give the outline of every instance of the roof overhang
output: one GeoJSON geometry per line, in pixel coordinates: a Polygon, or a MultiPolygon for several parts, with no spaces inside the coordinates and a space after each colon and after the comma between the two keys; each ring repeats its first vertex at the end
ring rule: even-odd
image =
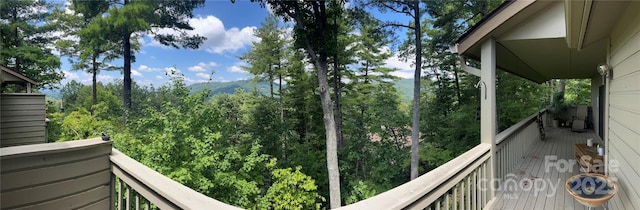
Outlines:
{"type": "Polygon", "coordinates": [[[39,84],[35,81],[15,71],[10,68],[3,65],[0,65],[1,76],[0,77],[0,83],[13,83],[20,84],[29,83],[35,85],[39,84]]]}
{"type": "Polygon", "coordinates": [[[461,37],[452,49],[453,52],[468,58],[479,60],[481,43],[492,37],[496,40],[496,60],[498,68],[539,83],[552,79],[579,79],[592,78],[597,74],[596,67],[599,63],[605,63],[609,41],[609,34],[629,2],[625,1],[592,1],[588,0],[542,1],[521,0],[506,2],[461,37]]]}

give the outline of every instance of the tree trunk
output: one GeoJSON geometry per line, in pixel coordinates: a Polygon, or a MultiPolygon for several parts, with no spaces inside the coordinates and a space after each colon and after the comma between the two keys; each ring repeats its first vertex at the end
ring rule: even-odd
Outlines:
{"type": "Polygon", "coordinates": [[[131,46],[130,41],[131,33],[126,33],[123,37],[123,46],[124,54],[123,58],[124,62],[124,77],[123,81],[124,83],[123,94],[124,110],[123,119],[123,123],[126,125],[128,112],[131,107],[131,88],[132,84],[131,75],[131,46]]]}
{"type": "MultiPolygon", "coordinates": [[[[20,46],[19,27],[20,26],[16,26],[14,36],[14,40],[15,48],[19,48],[20,46]]],[[[23,73],[21,67],[21,61],[18,55],[15,55],[14,60],[15,58],[15,65],[14,69],[16,72],[23,73]]],[[[13,8],[12,13],[13,22],[17,22],[18,15],[17,12],[17,8],[13,8]]],[[[20,85],[17,85],[17,87],[20,87],[20,85]]]]}
{"type": "Polygon", "coordinates": [[[327,161],[327,165],[329,176],[330,204],[331,208],[336,208],[341,206],[340,195],[340,183],[337,152],[337,138],[336,124],[333,113],[333,108],[329,91],[328,90],[329,87],[327,79],[327,68],[326,61],[319,60],[321,61],[316,61],[316,66],[318,73],[319,88],[320,92],[325,127],[326,131],[327,161]]]}
{"type": "MultiPolygon", "coordinates": [[[[317,55],[316,49],[313,46],[309,36],[305,36],[304,40],[307,52],[317,71],[318,83],[321,100],[321,104],[323,111],[323,119],[325,127],[328,177],[329,183],[330,208],[337,208],[341,206],[340,183],[340,178],[337,153],[337,138],[336,125],[333,113],[333,106],[328,88],[329,88],[328,79],[327,53],[321,49],[317,55]]],[[[315,8],[317,12],[314,12],[320,25],[320,38],[323,43],[326,39],[326,26],[327,22],[326,9],[324,3],[321,3],[315,8]]],[[[298,4],[294,6],[295,11],[296,24],[304,24],[300,14],[300,9],[298,4]]]]}
{"type": "Polygon", "coordinates": [[[565,79],[561,79],[559,82],[558,89],[558,93],[562,93],[564,96],[565,88],[566,90],[566,85],[567,81],[565,79]]]}
{"type": "MultiPolygon", "coordinates": [[[[24,72],[22,72],[21,64],[21,60],[18,55],[14,55],[15,62],[15,66],[13,70],[14,70],[19,73],[23,73],[24,75],[24,72]]],[[[20,27],[16,26],[14,36],[14,41],[15,47],[17,50],[20,46],[20,43],[19,28],[20,27]]],[[[12,13],[13,22],[17,22],[18,15],[17,12],[17,8],[13,8],[12,13]]],[[[17,93],[22,92],[22,86],[20,85],[16,85],[15,88],[15,92],[17,93]]]]}
{"type": "MultiPolygon", "coordinates": [[[[98,71],[96,59],[97,56],[93,55],[92,58],[92,105],[96,106],[95,105],[97,104],[97,71],[98,71]]],[[[90,110],[91,115],[95,114],[94,113],[94,109],[93,106],[92,106],[90,110]]]]}
{"type": "Polygon", "coordinates": [[[454,69],[453,71],[454,71],[455,84],[456,88],[457,101],[458,101],[457,105],[459,106],[460,104],[461,96],[461,92],[460,88],[459,79],[458,71],[454,69]]]}
{"type": "MultiPolygon", "coordinates": [[[[335,106],[335,118],[336,122],[337,142],[337,146],[338,150],[342,149],[344,142],[343,143],[342,126],[342,117],[340,100],[341,92],[341,88],[340,83],[341,79],[340,75],[337,51],[338,47],[338,30],[334,30],[334,37],[336,44],[334,51],[333,59],[334,75],[334,84],[335,106]]],[[[334,24],[337,28],[337,17],[335,12],[334,15],[334,24]]]]}
{"type": "Polygon", "coordinates": [[[414,20],[415,26],[414,28],[416,39],[415,45],[416,49],[414,81],[413,108],[412,136],[411,149],[411,174],[410,178],[412,180],[418,177],[419,173],[418,169],[419,165],[419,152],[418,148],[419,144],[419,138],[420,130],[419,132],[420,108],[420,98],[421,60],[422,56],[421,35],[421,28],[420,19],[419,2],[415,2],[413,7],[414,11],[414,20]]]}
{"type": "Polygon", "coordinates": [[[338,65],[337,66],[338,59],[336,54],[334,54],[334,76],[333,74],[334,82],[334,96],[335,110],[335,114],[334,112],[336,122],[337,144],[338,150],[342,149],[343,145],[342,128],[342,123],[341,102],[340,104],[341,89],[340,82],[341,78],[339,74],[338,65]]]}
{"type": "Polygon", "coordinates": [[[273,86],[274,81],[273,77],[272,68],[270,64],[269,65],[269,73],[268,73],[270,89],[270,95],[273,100],[274,97],[274,91],[273,86]]]}
{"type": "Polygon", "coordinates": [[[549,103],[550,105],[553,104],[554,98],[554,91],[553,91],[555,87],[554,86],[554,80],[550,80],[549,82],[549,86],[551,91],[549,91],[550,95],[549,93],[549,103]]]}
{"type": "MultiPolygon", "coordinates": [[[[280,119],[281,127],[285,126],[284,125],[284,112],[283,101],[282,82],[282,73],[278,74],[279,84],[278,90],[279,94],[279,103],[280,119]]],[[[285,132],[286,132],[283,128],[281,133],[282,143],[281,147],[282,151],[282,160],[285,160],[286,158],[286,137],[285,132]]]]}

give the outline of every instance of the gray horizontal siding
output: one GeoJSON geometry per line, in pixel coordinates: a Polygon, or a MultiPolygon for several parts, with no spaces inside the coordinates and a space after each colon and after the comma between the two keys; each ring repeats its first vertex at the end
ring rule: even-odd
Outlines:
{"type": "Polygon", "coordinates": [[[620,188],[617,195],[610,201],[612,209],[640,209],[640,166],[639,162],[640,156],[640,12],[640,2],[635,1],[630,3],[628,8],[612,33],[611,57],[610,61],[613,71],[612,78],[607,85],[609,85],[608,124],[607,148],[609,156],[608,175],[617,179],[620,188]]]}
{"type": "Polygon", "coordinates": [[[9,146],[42,143],[46,142],[45,107],[45,95],[41,94],[2,94],[0,98],[0,146],[4,147],[9,146]]]}
{"type": "Polygon", "coordinates": [[[63,209],[82,208],[105,209],[109,208],[111,174],[109,156],[111,152],[111,142],[106,142],[98,139],[66,142],[7,147],[1,149],[0,159],[1,165],[0,184],[1,188],[0,199],[1,209],[63,209]]]}

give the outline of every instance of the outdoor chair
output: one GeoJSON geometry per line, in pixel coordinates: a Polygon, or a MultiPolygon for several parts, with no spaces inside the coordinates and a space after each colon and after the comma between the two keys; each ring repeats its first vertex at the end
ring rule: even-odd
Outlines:
{"type": "Polygon", "coordinates": [[[576,114],[577,115],[573,116],[572,123],[572,131],[581,132],[585,131],[586,129],[586,124],[588,108],[586,105],[578,105],[576,108],[576,114]]]}

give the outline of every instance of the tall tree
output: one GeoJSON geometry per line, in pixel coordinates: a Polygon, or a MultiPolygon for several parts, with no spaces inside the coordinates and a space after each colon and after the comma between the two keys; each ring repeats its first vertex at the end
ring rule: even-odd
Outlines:
{"type": "Polygon", "coordinates": [[[55,31],[56,27],[47,20],[51,14],[49,10],[53,9],[53,5],[42,0],[10,0],[0,2],[0,45],[2,49],[0,52],[0,64],[5,65],[35,80],[43,87],[52,87],[51,85],[57,84],[64,76],[61,72],[57,71],[61,64],[59,58],[52,53],[54,36],[51,33],[55,31]]]}
{"type": "Polygon", "coordinates": [[[283,88],[283,77],[285,73],[283,58],[286,54],[285,50],[289,50],[285,46],[288,44],[286,39],[283,35],[286,31],[279,26],[279,18],[275,15],[269,15],[261,24],[260,28],[255,30],[256,36],[261,39],[260,42],[253,42],[251,50],[239,57],[250,65],[248,66],[243,66],[244,69],[255,75],[256,81],[265,81],[269,82],[270,92],[270,97],[274,99],[274,84],[277,78],[278,84],[278,101],[281,126],[276,126],[281,129],[281,155],[282,159],[286,159],[286,138],[284,126],[283,127],[284,119],[283,88]]]}
{"type": "MultiPolygon", "coordinates": [[[[66,39],[61,39],[55,43],[63,55],[69,56],[74,70],[84,70],[92,75],[92,104],[97,105],[97,75],[100,70],[115,70],[119,68],[110,65],[107,63],[121,56],[121,42],[114,42],[105,37],[102,29],[96,25],[90,25],[93,20],[104,13],[109,9],[109,3],[105,1],[80,1],[74,0],[69,9],[74,13],[68,13],[63,10],[58,10],[54,11],[55,17],[66,35],[66,39]]],[[[93,114],[93,108],[89,111],[93,114]]]]}
{"type": "Polygon", "coordinates": [[[354,16],[350,11],[345,9],[338,1],[332,1],[329,5],[329,9],[330,13],[328,15],[329,21],[333,23],[330,27],[333,34],[333,40],[328,44],[332,45],[329,53],[332,58],[328,60],[329,64],[329,72],[330,76],[329,81],[333,86],[333,92],[334,112],[336,123],[336,127],[338,147],[340,151],[344,144],[344,138],[343,101],[343,97],[350,85],[348,79],[353,78],[353,72],[350,66],[356,64],[355,55],[357,49],[353,46],[356,41],[357,33],[355,26],[354,16]]]}
{"type": "Polygon", "coordinates": [[[387,21],[382,25],[385,26],[399,28],[399,27],[411,30],[414,35],[409,41],[414,43],[414,47],[409,49],[415,56],[415,63],[413,97],[412,122],[411,130],[412,132],[411,139],[411,173],[410,175],[411,181],[419,176],[419,150],[418,152],[420,137],[420,96],[422,64],[422,30],[421,19],[424,12],[424,8],[421,8],[421,1],[395,1],[375,0],[364,4],[378,8],[382,12],[392,12],[402,14],[411,17],[411,23],[405,24],[395,21],[387,21]]]}
{"type": "Polygon", "coordinates": [[[327,153],[327,165],[329,181],[330,207],[335,208],[341,206],[340,185],[340,179],[337,154],[337,142],[336,123],[335,121],[327,76],[328,72],[328,64],[327,59],[330,54],[330,44],[332,37],[331,28],[328,21],[328,12],[327,10],[328,2],[322,0],[318,1],[289,1],[267,0],[258,0],[264,6],[268,4],[274,10],[276,14],[282,17],[286,20],[293,20],[296,40],[296,44],[305,50],[309,59],[317,71],[318,83],[323,113],[325,129],[327,153]]]}
{"type": "MultiPolygon", "coordinates": [[[[368,114],[369,106],[373,102],[377,93],[386,91],[391,82],[397,78],[389,74],[395,69],[384,67],[386,60],[393,55],[387,47],[391,42],[390,37],[390,31],[383,28],[379,28],[380,22],[368,13],[361,13],[359,11],[356,15],[356,30],[359,33],[354,33],[353,41],[354,63],[355,68],[354,74],[350,76],[352,92],[348,95],[358,108],[359,114],[358,118],[360,128],[369,128],[369,112],[368,114]]],[[[359,133],[360,138],[364,138],[371,133],[370,129],[363,129],[364,132],[359,133]]]]}
{"type": "Polygon", "coordinates": [[[188,22],[189,18],[193,17],[192,11],[196,8],[204,5],[204,0],[193,0],[177,1],[165,0],[149,1],[127,0],[117,1],[103,0],[112,4],[106,15],[101,16],[92,23],[103,29],[105,36],[121,41],[123,45],[124,75],[124,80],[123,100],[125,108],[125,115],[124,120],[126,124],[126,111],[131,108],[131,64],[133,56],[131,40],[133,35],[137,33],[146,33],[152,37],[161,44],[177,48],[182,47],[196,49],[206,38],[198,35],[190,35],[186,32],[194,29],[188,22]],[[176,33],[158,33],[159,29],[170,29],[176,33]]]}
{"type": "Polygon", "coordinates": [[[282,74],[282,65],[281,58],[283,54],[285,43],[284,37],[279,36],[284,32],[279,26],[279,21],[277,16],[273,15],[269,15],[261,24],[260,28],[255,30],[256,36],[261,39],[260,42],[253,42],[251,50],[239,57],[251,66],[243,66],[244,69],[255,75],[258,81],[267,81],[270,85],[270,96],[274,98],[274,88],[273,88],[276,77],[280,77],[282,74]]]}

